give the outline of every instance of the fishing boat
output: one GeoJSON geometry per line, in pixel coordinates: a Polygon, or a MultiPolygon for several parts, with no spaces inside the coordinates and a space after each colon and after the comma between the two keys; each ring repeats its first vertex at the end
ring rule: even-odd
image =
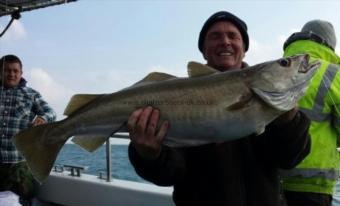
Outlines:
{"type": "MultiPolygon", "coordinates": [[[[121,205],[128,206],[133,205],[144,206],[170,206],[175,205],[172,200],[172,187],[159,187],[153,184],[130,181],[117,179],[113,179],[111,173],[111,158],[110,139],[106,143],[106,172],[95,175],[84,174],[86,166],[78,165],[56,165],[48,178],[40,187],[37,197],[34,201],[34,206],[59,206],[63,205],[68,206],[92,206],[121,205]]],[[[0,37],[4,35],[15,19],[20,19],[20,13],[63,4],[78,1],[76,0],[0,0],[0,17],[10,15],[12,19],[1,33],[0,37]]],[[[340,181],[336,189],[335,200],[333,206],[340,206],[340,181]]]]}

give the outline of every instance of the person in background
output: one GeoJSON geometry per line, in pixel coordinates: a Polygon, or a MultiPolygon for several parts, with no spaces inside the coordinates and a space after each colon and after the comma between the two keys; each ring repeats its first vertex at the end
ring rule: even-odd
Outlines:
{"type": "MultiPolygon", "coordinates": [[[[283,196],[280,191],[278,168],[293,168],[308,154],[310,147],[310,139],[308,133],[309,121],[304,114],[294,109],[284,114],[268,126],[263,134],[258,136],[254,135],[230,142],[209,144],[195,147],[171,148],[161,143],[171,122],[161,122],[160,129],[156,128],[162,111],[149,106],[132,112],[127,124],[131,140],[129,147],[129,158],[138,175],[149,181],[161,186],[174,186],[173,199],[176,205],[181,206],[193,205],[198,206],[232,206],[253,206],[279,206],[284,205],[283,196]]],[[[199,36],[198,46],[208,65],[222,72],[232,70],[241,69],[248,66],[242,61],[249,46],[249,39],[245,22],[229,12],[222,11],[214,14],[205,22],[199,36]]]]}
{"type": "Polygon", "coordinates": [[[19,195],[23,205],[30,205],[30,200],[34,197],[37,184],[34,179],[29,170],[22,155],[17,151],[12,141],[12,137],[22,130],[26,128],[54,121],[56,119],[56,115],[53,110],[36,90],[26,86],[26,81],[22,76],[23,73],[21,60],[16,55],[5,55],[0,60],[0,134],[0,191],[12,191],[19,195]]]}
{"type": "MultiPolygon", "coordinates": [[[[332,199],[332,206],[340,206],[340,174],[339,176],[336,183],[333,194],[332,199]]],[[[338,60],[338,64],[340,67],[340,56],[338,60]]],[[[340,164],[339,162],[338,171],[340,171],[340,164]]],[[[338,148],[339,158],[340,156],[340,151],[338,148]]],[[[339,148],[339,144],[338,142],[338,146],[339,148]]]]}
{"type": "Polygon", "coordinates": [[[322,64],[309,84],[307,91],[304,97],[300,99],[298,106],[311,120],[309,131],[312,141],[311,152],[297,167],[291,170],[282,171],[283,185],[288,206],[299,206],[303,205],[314,206],[331,206],[333,190],[338,177],[339,156],[337,150],[337,143],[340,137],[340,68],[337,64],[339,59],[334,50],[336,46],[336,36],[333,26],[330,22],[322,20],[313,20],[306,23],[302,28],[300,32],[293,33],[284,44],[284,55],[285,57],[297,54],[310,54],[310,61],[320,61],[322,64]]]}

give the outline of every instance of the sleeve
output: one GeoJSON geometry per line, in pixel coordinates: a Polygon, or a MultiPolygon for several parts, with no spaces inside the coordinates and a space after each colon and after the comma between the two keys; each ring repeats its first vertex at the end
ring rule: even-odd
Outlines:
{"type": "Polygon", "coordinates": [[[158,159],[154,160],[150,160],[144,159],[138,154],[134,147],[132,143],[130,143],[128,152],[130,161],[133,166],[134,166],[136,173],[144,179],[153,183],[160,186],[172,186],[179,179],[184,176],[186,168],[185,159],[182,152],[178,149],[171,148],[166,146],[162,146],[162,150],[160,155],[158,159]]]}
{"type": "Polygon", "coordinates": [[[339,116],[340,110],[340,104],[333,106],[335,107],[334,110],[336,114],[333,117],[333,121],[332,123],[337,135],[337,145],[339,148],[340,144],[340,114],[339,116]]]}
{"type": "Polygon", "coordinates": [[[334,103],[333,104],[332,111],[332,124],[335,130],[337,135],[337,141],[339,146],[340,140],[340,67],[336,67],[338,68],[337,71],[335,78],[333,80],[332,85],[329,96],[330,98],[330,102],[334,103]]]}
{"type": "Polygon", "coordinates": [[[269,149],[270,154],[273,154],[274,156],[273,160],[278,167],[282,169],[289,169],[293,168],[298,164],[309,154],[311,145],[311,140],[308,132],[310,121],[305,114],[304,115],[300,110],[296,115],[291,122],[281,125],[270,124],[267,128],[265,137],[266,145],[269,149]]]}
{"type": "Polygon", "coordinates": [[[33,111],[35,112],[36,116],[42,117],[44,119],[48,122],[52,122],[56,120],[56,114],[54,111],[42,97],[39,92],[36,92],[34,99],[33,111]]]}

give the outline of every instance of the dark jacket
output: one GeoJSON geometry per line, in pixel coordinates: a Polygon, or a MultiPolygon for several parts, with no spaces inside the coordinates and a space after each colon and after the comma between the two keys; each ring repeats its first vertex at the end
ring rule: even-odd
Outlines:
{"type": "Polygon", "coordinates": [[[174,186],[173,201],[179,206],[212,206],[216,205],[221,206],[275,206],[284,205],[282,202],[280,179],[277,170],[281,168],[286,169],[291,168],[298,164],[309,152],[310,148],[310,139],[308,133],[309,120],[302,113],[298,113],[291,123],[279,126],[273,124],[268,125],[264,133],[258,136],[253,135],[245,138],[220,144],[210,144],[196,147],[178,148],[176,149],[163,146],[160,157],[154,161],[149,161],[141,158],[131,143],[129,147],[129,158],[135,169],[138,174],[145,179],[161,186],[174,186]]]}

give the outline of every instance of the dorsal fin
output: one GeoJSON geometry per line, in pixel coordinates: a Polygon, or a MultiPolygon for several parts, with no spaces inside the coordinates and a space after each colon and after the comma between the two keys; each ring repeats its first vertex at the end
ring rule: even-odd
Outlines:
{"type": "Polygon", "coordinates": [[[198,62],[190,61],[187,66],[188,72],[188,76],[191,77],[196,77],[208,75],[213,74],[219,72],[219,71],[209,66],[202,64],[198,62]]]}
{"type": "Polygon", "coordinates": [[[83,106],[97,98],[103,95],[99,94],[77,94],[73,96],[72,97],[64,111],[64,115],[68,116],[83,106]]]}
{"type": "Polygon", "coordinates": [[[159,72],[153,72],[149,74],[141,80],[134,84],[133,86],[142,84],[155,82],[164,81],[170,79],[179,78],[175,76],[170,74],[159,72]]]}

